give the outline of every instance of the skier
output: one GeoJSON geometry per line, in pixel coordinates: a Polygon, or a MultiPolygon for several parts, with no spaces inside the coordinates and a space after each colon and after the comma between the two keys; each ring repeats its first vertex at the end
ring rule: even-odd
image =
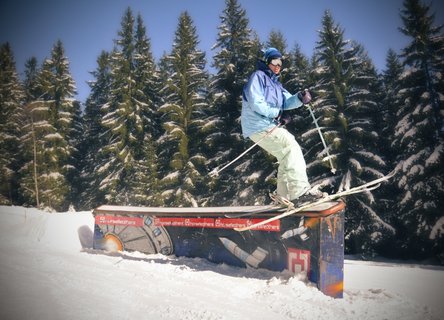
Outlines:
{"type": "Polygon", "coordinates": [[[305,90],[293,95],[284,89],[278,78],[282,67],[283,56],[276,48],[265,49],[263,60],[258,61],[257,70],[253,72],[243,90],[241,121],[243,136],[257,143],[262,148],[277,158],[279,165],[278,169],[276,194],[290,200],[296,206],[306,202],[314,201],[323,197],[323,193],[310,186],[306,171],[306,163],[299,145],[292,134],[282,126],[290,122],[291,118],[286,111],[297,108],[309,103],[312,99],[309,91],[305,90]]]}

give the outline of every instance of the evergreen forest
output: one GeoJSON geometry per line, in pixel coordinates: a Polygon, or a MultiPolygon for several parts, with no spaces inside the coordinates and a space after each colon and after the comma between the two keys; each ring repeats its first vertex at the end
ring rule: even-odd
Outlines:
{"type": "Polygon", "coordinates": [[[378,189],[346,198],[345,252],[366,258],[381,256],[397,259],[425,260],[444,265],[444,39],[441,26],[436,26],[433,12],[420,0],[405,0],[400,11],[402,24],[399,28],[400,35],[409,38],[408,45],[399,52],[388,50],[385,70],[378,72],[368,56],[364,45],[345,37],[345,31],[328,10],[324,12],[314,53],[310,58],[303,54],[298,44],[288,48],[284,32],[272,30],[267,39],[260,39],[250,27],[246,12],[236,0],[226,0],[217,31],[217,40],[211,52],[200,52],[198,33],[191,17],[186,11],[179,16],[172,46],[157,62],[153,56],[147,26],[140,15],[128,8],[123,14],[113,50],[101,52],[91,73],[90,93],[85,102],[76,100],[76,85],[69,69],[69,59],[61,39],[56,41],[47,59],[39,61],[33,56],[27,60],[23,78],[19,77],[10,43],[0,44],[0,204],[36,207],[52,211],[89,210],[103,204],[142,206],[232,206],[269,204],[268,193],[275,188],[277,162],[257,147],[215,177],[208,174],[214,169],[222,167],[251,146],[252,142],[242,137],[240,122],[242,88],[255,68],[262,48],[277,47],[284,55],[284,64],[280,80],[292,94],[309,87],[313,97],[313,111],[321,128],[331,157],[326,160],[327,155],[308,109],[303,107],[292,111],[292,122],[286,126],[295,136],[304,151],[310,182],[328,193],[344,190],[383,176],[395,169],[397,175],[378,189]]]}

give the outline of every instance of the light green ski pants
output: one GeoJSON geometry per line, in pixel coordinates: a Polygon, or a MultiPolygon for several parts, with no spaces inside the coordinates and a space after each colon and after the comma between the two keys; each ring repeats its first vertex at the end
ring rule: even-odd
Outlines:
{"type": "Polygon", "coordinates": [[[293,135],[284,128],[278,127],[270,134],[266,136],[269,131],[265,131],[253,134],[249,138],[255,142],[259,141],[258,145],[265,150],[277,158],[279,164],[277,178],[277,194],[291,200],[294,200],[306,192],[310,187],[306,171],[306,163],[301,149],[293,135]],[[260,142],[259,140],[263,138],[260,142]]]}

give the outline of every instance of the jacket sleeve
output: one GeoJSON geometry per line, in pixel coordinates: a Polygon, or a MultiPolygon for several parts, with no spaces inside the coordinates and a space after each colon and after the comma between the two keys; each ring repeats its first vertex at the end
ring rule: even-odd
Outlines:
{"type": "Polygon", "coordinates": [[[289,110],[301,107],[303,104],[299,99],[297,96],[297,94],[293,95],[288,92],[287,90],[283,90],[284,102],[283,110],[289,110]]]}
{"type": "Polygon", "coordinates": [[[279,114],[279,107],[270,105],[266,102],[264,94],[264,84],[259,74],[255,72],[250,79],[244,90],[244,92],[247,101],[252,110],[260,115],[270,118],[276,118],[279,114]]]}

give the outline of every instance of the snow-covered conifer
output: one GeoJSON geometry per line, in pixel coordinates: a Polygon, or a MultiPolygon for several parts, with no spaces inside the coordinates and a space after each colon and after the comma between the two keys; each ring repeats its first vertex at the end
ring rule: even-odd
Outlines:
{"type": "MultiPolygon", "coordinates": [[[[242,89],[249,76],[256,69],[256,62],[259,56],[260,46],[259,39],[253,36],[246,13],[237,0],[227,0],[221,17],[216,43],[213,47],[215,51],[212,65],[217,70],[210,84],[211,102],[213,116],[209,133],[206,142],[209,146],[211,155],[208,164],[211,168],[222,166],[235,158],[249,146],[248,142],[241,136],[240,118],[242,89]]],[[[252,204],[251,200],[258,193],[252,193],[254,181],[247,181],[249,175],[246,170],[250,163],[252,154],[258,150],[254,150],[251,154],[229,168],[213,181],[216,192],[212,197],[212,203],[218,205],[227,205],[227,203],[247,203],[252,204]]],[[[249,170],[254,169],[250,166],[249,170]]]]}
{"type": "Polygon", "coordinates": [[[12,204],[17,202],[18,194],[17,195],[18,183],[18,169],[21,159],[19,151],[20,142],[19,140],[20,134],[22,109],[22,105],[25,97],[23,89],[18,76],[12,51],[9,43],[5,43],[0,46],[0,151],[0,204],[12,204]]]}
{"type": "Polygon", "coordinates": [[[429,256],[433,252],[444,262],[444,257],[442,251],[444,240],[443,234],[432,230],[442,230],[442,220],[444,204],[444,170],[443,162],[444,158],[443,101],[444,83],[443,76],[444,38],[441,31],[442,26],[434,27],[434,15],[429,13],[430,7],[423,4],[418,0],[404,0],[404,7],[401,11],[401,17],[403,22],[402,33],[410,38],[410,42],[402,51],[401,55],[403,59],[404,71],[400,76],[401,86],[398,92],[399,108],[396,114],[397,121],[392,142],[393,150],[397,150],[397,160],[399,173],[397,181],[401,194],[398,200],[399,230],[399,238],[403,254],[409,257],[429,256]]]}
{"type": "Polygon", "coordinates": [[[76,162],[74,156],[80,133],[80,103],[73,97],[76,93],[75,83],[69,71],[69,62],[65,54],[62,42],[60,40],[55,43],[50,58],[45,59],[35,81],[34,93],[36,96],[28,100],[25,107],[26,119],[22,134],[23,152],[28,155],[28,160],[21,169],[22,175],[22,189],[27,191],[32,198],[39,198],[39,205],[57,210],[61,210],[69,205],[73,188],[73,179],[76,175],[76,162]]]}
{"type": "Polygon", "coordinates": [[[93,208],[105,202],[104,195],[99,189],[100,181],[100,176],[96,169],[100,166],[101,160],[101,154],[99,151],[102,146],[106,144],[105,133],[107,129],[101,125],[101,120],[103,115],[101,111],[101,106],[105,104],[109,100],[111,81],[111,77],[110,54],[103,50],[97,59],[97,68],[89,73],[95,78],[88,83],[92,91],[87,98],[83,118],[83,125],[84,133],[79,152],[83,155],[81,163],[81,180],[82,190],[80,198],[78,202],[81,207],[89,208],[93,208]]]}
{"type": "Polygon", "coordinates": [[[166,202],[173,205],[187,205],[196,206],[208,189],[202,179],[206,174],[205,164],[207,160],[202,152],[202,140],[206,138],[201,133],[205,126],[206,111],[208,107],[206,100],[208,75],[205,69],[205,53],[198,49],[198,38],[194,24],[189,14],[185,11],[180,16],[171,53],[164,57],[164,70],[168,75],[165,85],[162,91],[164,103],[159,109],[162,115],[161,120],[163,125],[164,133],[159,139],[159,156],[164,166],[161,170],[163,174],[162,184],[164,189],[163,195],[166,202]]]}
{"type": "Polygon", "coordinates": [[[101,125],[104,129],[102,141],[104,142],[99,151],[99,160],[96,167],[95,183],[99,183],[99,194],[108,202],[123,204],[149,204],[147,195],[150,191],[151,186],[146,183],[146,175],[152,175],[145,169],[150,167],[146,163],[147,159],[146,150],[153,150],[145,145],[151,142],[154,130],[153,112],[154,108],[151,84],[155,76],[155,67],[150,46],[150,42],[146,35],[146,30],[139,14],[136,20],[128,7],[123,16],[115,48],[110,56],[109,90],[105,90],[106,96],[99,103],[102,115],[101,125]]]}
{"type": "MultiPolygon", "coordinates": [[[[348,188],[382,176],[387,172],[385,160],[379,155],[378,148],[379,134],[375,128],[375,117],[379,108],[379,98],[375,89],[378,85],[378,78],[375,70],[363,47],[356,43],[344,39],[344,30],[335,23],[329,11],[325,11],[319,40],[316,49],[316,55],[319,65],[315,73],[317,80],[316,90],[317,96],[313,104],[329,148],[333,163],[337,171],[336,176],[332,177],[324,172],[320,181],[325,184],[332,184],[335,190],[343,190],[348,188]]],[[[382,240],[384,234],[392,234],[394,229],[384,222],[383,216],[370,206],[375,200],[375,194],[369,192],[359,196],[347,198],[347,212],[346,235],[349,240],[348,249],[357,252],[368,252],[373,244],[382,240]]],[[[313,150],[317,150],[317,156],[315,161],[311,160],[309,171],[319,173],[319,167],[328,166],[330,162],[322,160],[328,155],[324,152],[315,128],[304,135],[313,150]]]]}

